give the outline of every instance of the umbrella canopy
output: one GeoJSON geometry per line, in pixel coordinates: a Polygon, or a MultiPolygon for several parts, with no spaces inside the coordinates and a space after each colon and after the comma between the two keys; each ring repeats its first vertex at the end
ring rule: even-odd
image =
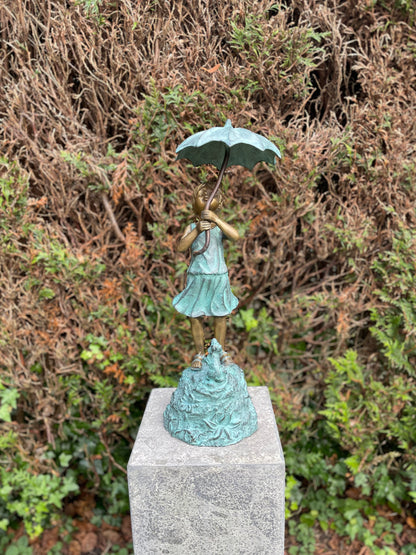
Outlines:
{"type": "Polygon", "coordinates": [[[261,160],[274,166],[276,156],[281,157],[280,151],[271,141],[260,135],[243,128],[233,128],[229,118],[224,127],[216,127],[194,134],[181,143],[176,149],[177,159],[185,158],[191,161],[194,166],[199,166],[203,164],[212,164],[221,170],[228,152],[229,157],[224,169],[233,165],[240,165],[250,170],[261,160]]]}
{"type": "MultiPolygon", "coordinates": [[[[204,164],[214,164],[220,172],[217,183],[206,203],[205,209],[208,209],[220,186],[226,168],[235,165],[240,165],[252,171],[255,164],[261,161],[274,165],[276,156],[281,157],[280,151],[271,141],[260,135],[242,128],[234,128],[228,118],[224,127],[216,127],[194,134],[181,143],[176,149],[177,159],[189,159],[195,167],[204,164]]],[[[194,255],[202,254],[208,248],[210,239],[210,230],[205,230],[206,237],[205,244],[201,250],[194,252],[194,255]]]]}

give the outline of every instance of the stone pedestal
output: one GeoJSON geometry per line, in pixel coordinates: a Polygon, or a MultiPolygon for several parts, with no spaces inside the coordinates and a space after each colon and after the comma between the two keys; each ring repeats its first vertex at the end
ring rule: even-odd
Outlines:
{"type": "Polygon", "coordinates": [[[284,458],[267,387],[248,387],[258,418],[258,429],[254,434],[238,443],[224,447],[210,447],[192,446],[170,436],[163,426],[163,413],[171,398],[173,388],[156,389],[152,391],[134,446],[128,465],[129,492],[135,555],[244,555],[284,555],[284,495],[285,481],[284,458]]]}

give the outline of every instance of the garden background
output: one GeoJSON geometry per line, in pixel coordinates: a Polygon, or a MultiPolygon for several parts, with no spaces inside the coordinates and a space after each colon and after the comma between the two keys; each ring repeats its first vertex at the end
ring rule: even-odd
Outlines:
{"type": "Polygon", "coordinates": [[[236,166],[226,173],[224,217],[245,235],[227,249],[231,281],[241,303],[229,326],[229,349],[237,363],[247,371],[248,384],[269,386],[287,462],[287,554],[414,554],[416,550],[416,385],[416,215],[415,211],[416,77],[415,4],[410,0],[283,0],[279,2],[236,0],[3,0],[0,7],[1,34],[0,309],[0,550],[8,555],[132,553],[125,468],[148,396],[153,387],[174,386],[192,354],[189,324],[171,307],[171,300],[184,284],[188,256],[175,253],[175,244],[191,216],[191,195],[196,183],[213,181],[217,171],[175,161],[175,147],[190,134],[231,119],[234,126],[246,127],[273,140],[283,153],[275,168],[260,163],[253,173],[236,166]]]}

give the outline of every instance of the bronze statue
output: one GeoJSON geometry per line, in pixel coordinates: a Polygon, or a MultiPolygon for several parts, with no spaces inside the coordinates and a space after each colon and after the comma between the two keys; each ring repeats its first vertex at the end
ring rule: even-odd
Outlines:
{"type": "Polygon", "coordinates": [[[178,311],[190,318],[192,334],[196,351],[191,367],[184,370],[177,388],[164,412],[164,426],[171,435],[192,445],[209,446],[225,446],[238,442],[254,433],[257,428],[257,414],[248,392],[243,370],[231,360],[230,355],[225,351],[226,317],[238,306],[238,300],[231,291],[227,268],[225,264],[223,243],[224,239],[237,240],[240,234],[234,227],[224,221],[217,213],[222,203],[222,198],[219,188],[226,168],[232,165],[242,165],[251,170],[257,162],[263,161],[273,164],[280,152],[269,140],[246,129],[232,127],[228,119],[224,127],[215,127],[190,136],[177,149],[178,158],[186,158],[196,166],[207,163],[215,165],[220,171],[216,185],[212,190],[203,184],[194,189],[193,206],[195,221],[188,226],[179,242],[178,249],[181,253],[191,248],[192,256],[187,275],[186,288],[174,298],[173,304],[178,311]],[[214,316],[214,336],[206,354],[205,350],[202,317],[214,316]]]}
{"type": "Polygon", "coordinates": [[[211,192],[206,185],[200,185],[195,189],[193,197],[193,207],[195,219],[195,223],[188,225],[178,245],[178,252],[184,252],[190,247],[192,251],[192,258],[188,270],[186,288],[173,300],[173,304],[179,312],[190,317],[192,335],[196,351],[192,364],[192,368],[201,368],[201,363],[205,350],[205,340],[201,317],[214,316],[214,336],[223,348],[224,352],[220,361],[226,365],[231,363],[231,358],[225,350],[226,322],[227,317],[238,304],[238,300],[231,291],[227,268],[225,264],[223,246],[223,239],[239,240],[239,233],[235,228],[221,219],[216,212],[223,202],[221,196],[215,196],[210,204],[210,209],[206,209],[207,200],[211,192]],[[205,240],[202,233],[209,229],[211,233],[211,239],[206,250],[201,249],[205,240]]]}

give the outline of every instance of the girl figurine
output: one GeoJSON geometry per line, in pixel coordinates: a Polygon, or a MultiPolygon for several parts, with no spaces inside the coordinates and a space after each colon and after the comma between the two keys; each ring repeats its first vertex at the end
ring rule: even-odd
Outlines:
{"type": "Polygon", "coordinates": [[[173,304],[177,311],[190,318],[192,335],[196,350],[192,363],[192,368],[197,369],[201,368],[204,354],[204,333],[201,318],[205,316],[214,316],[214,336],[221,345],[224,351],[221,360],[222,364],[228,365],[232,363],[230,356],[225,352],[226,318],[238,304],[238,300],[231,291],[227,268],[224,261],[223,238],[237,240],[240,236],[236,229],[222,220],[216,213],[221,203],[221,198],[214,197],[210,206],[210,210],[204,210],[210,192],[203,183],[195,189],[193,197],[193,208],[196,222],[188,225],[178,245],[178,251],[183,252],[191,247],[192,255],[191,262],[187,272],[187,283],[185,289],[173,299],[173,304]],[[210,242],[206,251],[200,254],[193,254],[202,249],[205,242],[205,230],[210,230],[210,242]]]}

